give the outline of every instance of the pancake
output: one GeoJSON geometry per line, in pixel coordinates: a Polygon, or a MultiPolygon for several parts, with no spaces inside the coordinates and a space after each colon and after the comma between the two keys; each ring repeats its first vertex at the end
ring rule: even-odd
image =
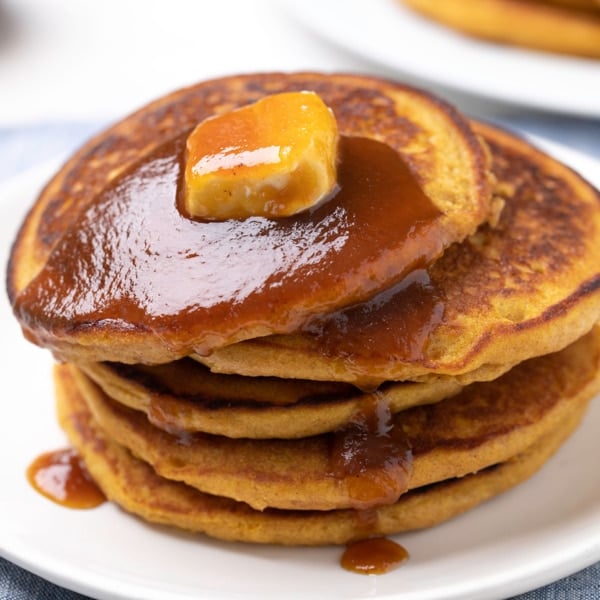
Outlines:
{"type": "Polygon", "coordinates": [[[585,409],[585,403],[573,404],[571,413],[547,436],[521,454],[505,462],[464,478],[444,482],[405,494],[394,504],[367,511],[344,510],[326,511],[288,511],[272,509],[257,512],[246,504],[200,492],[189,486],[159,477],[149,465],[133,457],[130,452],[107,437],[95,422],[85,402],[71,381],[68,369],[57,370],[57,404],[59,420],[71,442],[83,457],[88,469],[108,498],[126,510],[148,521],[201,533],[224,540],[293,545],[308,545],[339,544],[366,537],[390,534],[432,526],[472,508],[528,478],[543,465],[559,447],[577,425],[585,409]]]}
{"type": "MultiPolygon", "coordinates": [[[[163,365],[128,365],[117,363],[81,363],[77,366],[105,391],[107,395],[124,405],[144,412],[155,426],[173,433],[195,432],[199,431],[234,438],[270,438],[275,435],[280,438],[297,438],[311,436],[341,428],[371,403],[372,394],[362,392],[349,384],[295,379],[257,378],[211,373],[206,367],[189,358],[163,365]]],[[[427,383],[393,382],[381,386],[377,391],[378,397],[387,403],[391,412],[395,413],[415,405],[433,403],[455,394],[463,387],[457,380],[450,378],[438,378],[427,383]]]]}
{"type": "MultiPolygon", "coordinates": [[[[366,508],[395,501],[405,491],[474,472],[504,461],[526,449],[560,424],[575,407],[585,403],[600,388],[600,327],[561,352],[524,362],[497,380],[468,386],[455,396],[435,404],[405,410],[389,419],[379,404],[373,408],[375,428],[366,423],[370,415],[335,434],[292,440],[237,440],[200,434],[181,436],[171,435],[151,425],[143,413],[126,408],[112,401],[74,366],[58,367],[71,374],[69,385],[76,385],[105,434],[151,465],[160,476],[184,482],[205,492],[242,501],[259,510],[267,507],[324,510],[343,508],[366,508]]],[[[67,382],[69,375],[58,375],[67,382]]]]}
{"type": "Polygon", "coordinates": [[[204,83],[166,96],[125,119],[89,142],[50,181],[27,218],[14,245],[8,269],[8,294],[27,338],[52,350],[62,360],[163,363],[254,336],[295,331],[312,317],[367,298],[402,278],[407,272],[439,256],[447,246],[468,236],[490,215],[491,192],[487,152],[464,119],[453,108],[426,93],[391,82],[360,76],[278,73],[224,78],[204,83]],[[340,136],[339,192],[314,211],[276,221],[257,217],[240,221],[204,222],[187,219],[177,211],[177,187],[186,135],[198,121],[276,92],[307,89],[317,92],[336,115],[340,136]]]}
{"type": "Polygon", "coordinates": [[[446,0],[442,2],[435,0],[401,0],[407,5],[428,17],[461,32],[487,40],[539,50],[600,59],[600,14],[597,10],[598,5],[586,0],[558,0],[549,3],[533,0],[446,0]]]}
{"type": "Polygon", "coordinates": [[[596,11],[600,11],[600,0],[537,0],[549,4],[553,4],[569,8],[575,8],[596,11]]]}
{"type": "Polygon", "coordinates": [[[375,387],[384,381],[426,380],[433,375],[462,376],[469,374],[476,380],[478,370],[487,371],[561,349],[587,332],[600,318],[600,193],[567,167],[513,134],[479,123],[473,126],[485,139],[492,153],[492,170],[498,182],[495,194],[505,202],[496,227],[483,226],[464,243],[451,246],[431,268],[415,271],[401,283],[364,304],[323,317],[311,330],[293,335],[262,337],[219,349],[200,360],[215,372],[346,381],[365,387],[375,387]]]}

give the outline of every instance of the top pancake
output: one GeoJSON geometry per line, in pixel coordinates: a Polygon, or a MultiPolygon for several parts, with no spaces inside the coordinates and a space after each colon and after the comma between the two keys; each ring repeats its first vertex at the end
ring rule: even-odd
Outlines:
{"type": "Polygon", "coordinates": [[[464,33],[488,40],[546,51],[600,59],[600,5],[594,0],[445,0],[401,0],[406,4],[429,17],[464,33]]]}
{"type": "Polygon", "coordinates": [[[444,375],[477,379],[477,371],[486,372],[498,365],[509,365],[563,348],[589,330],[600,317],[600,194],[576,173],[516,136],[478,123],[474,129],[483,135],[492,153],[492,169],[498,181],[496,192],[506,202],[496,227],[484,226],[464,243],[454,245],[429,269],[414,273],[399,286],[379,296],[377,300],[334,315],[303,335],[271,336],[232,345],[202,359],[213,371],[345,381],[369,388],[387,380],[416,380],[444,375]]]}
{"type": "Polygon", "coordinates": [[[600,10],[600,0],[537,0],[543,3],[553,4],[565,7],[571,8],[575,8],[591,10],[600,10]]]}
{"type": "MultiPolygon", "coordinates": [[[[343,75],[293,74],[268,74],[233,77],[207,82],[160,99],[93,139],[61,169],[42,193],[17,238],[9,264],[8,289],[15,312],[28,338],[53,350],[60,359],[75,360],[164,363],[194,352],[205,354],[216,347],[257,336],[295,331],[311,317],[367,298],[396,281],[425,259],[438,257],[446,247],[470,234],[490,213],[490,186],[486,152],[468,125],[451,107],[419,91],[377,79],[343,75]],[[342,137],[375,139],[376,151],[375,170],[387,162],[390,155],[402,157],[433,204],[423,241],[409,231],[403,239],[394,227],[390,207],[366,192],[367,201],[358,204],[369,214],[343,235],[334,235],[339,224],[347,220],[343,204],[332,226],[332,214],[318,212],[291,218],[285,231],[269,220],[247,220],[252,227],[221,253],[219,246],[229,227],[235,229],[240,223],[198,223],[176,215],[174,196],[163,195],[159,186],[142,199],[142,216],[129,207],[137,191],[128,186],[134,175],[149,165],[176,182],[181,165],[168,154],[169,144],[177,144],[198,121],[277,91],[315,90],[334,111],[342,137]],[[182,231],[196,228],[204,233],[187,246],[180,245],[182,231]],[[272,236],[272,252],[255,257],[254,245],[272,236]],[[183,271],[169,277],[176,259],[183,263],[183,271]],[[306,221],[311,219],[315,238],[304,235],[306,221]],[[116,230],[129,232],[126,240],[112,240],[116,230]],[[143,260],[128,259],[134,244],[143,260]],[[331,245],[324,257],[319,252],[324,240],[331,245]],[[105,221],[117,211],[119,221],[105,221]]],[[[326,211],[334,207],[337,196],[322,207],[326,211]]],[[[399,197],[393,206],[412,204],[399,197]]]]}

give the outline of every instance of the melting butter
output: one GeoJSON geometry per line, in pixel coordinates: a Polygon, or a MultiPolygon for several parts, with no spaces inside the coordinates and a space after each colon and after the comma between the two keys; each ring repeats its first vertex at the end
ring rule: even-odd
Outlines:
{"type": "Polygon", "coordinates": [[[336,166],[338,139],[338,127],[333,113],[316,93],[304,91],[269,95],[254,103],[226,113],[209,118],[199,123],[187,139],[186,152],[184,209],[190,217],[212,220],[241,219],[253,216],[276,218],[289,216],[306,210],[318,204],[334,190],[336,183],[336,166]]]}

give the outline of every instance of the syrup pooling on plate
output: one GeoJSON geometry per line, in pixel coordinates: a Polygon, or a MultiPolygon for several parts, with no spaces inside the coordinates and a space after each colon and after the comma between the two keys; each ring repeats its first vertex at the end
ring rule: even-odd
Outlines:
{"type": "Polygon", "coordinates": [[[356,573],[365,574],[384,574],[395,568],[408,559],[409,555],[408,551],[402,546],[387,538],[370,538],[349,544],[343,554],[340,561],[343,568],[356,573]]]}
{"type": "Polygon", "coordinates": [[[40,493],[54,502],[66,507],[80,509],[93,508],[103,503],[107,499],[89,474],[79,454],[72,448],[45,453],[36,458],[27,469],[27,477],[31,485],[40,493]]]}
{"type": "Polygon", "coordinates": [[[447,241],[437,224],[441,214],[425,194],[397,152],[381,142],[365,138],[340,138],[337,194],[312,211],[277,220],[258,217],[214,223],[189,219],[177,209],[178,188],[182,178],[185,136],[181,136],[157,148],[139,164],[110,184],[80,215],[77,223],[69,228],[55,248],[41,272],[16,299],[15,310],[50,347],[53,334],[63,328],[73,331],[94,323],[124,330],[154,331],[164,345],[183,355],[194,351],[203,355],[215,347],[256,335],[297,330],[310,316],[360,301],[401,278],[418,264],[436,259],[447,241]],[[178,346],[177,331],[190,331],[195,340],[193,348],[178,346]]]}

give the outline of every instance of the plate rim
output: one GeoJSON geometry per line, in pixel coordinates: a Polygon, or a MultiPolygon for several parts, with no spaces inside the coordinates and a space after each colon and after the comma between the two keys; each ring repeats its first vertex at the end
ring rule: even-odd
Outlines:
{"type": "MultiPolygon", "coordinates": [[[[548,94],[548,89],[543,89],[541,93],[527,93],[511,91],[511,85],[495,85],[487,90],[478,78],[468,78],[458,81],[449,69],[431,69],[432,62],[426,61],[427,72],[418,71],[423,67],[423,61],[417,64],[413,59],[399,61],[383,50],[382,38],[353,36],[357,31],[345,30],[349,23],[360,24],[356,6],[367,5],[359,0],[345,0],[344,19],[331,19],[332,15],[322,12],[329,10],[333,13],[336,3],[339,11],[339,0],[321,0],[318,4],[299,0],[280,0],[287,11],[296,21],[313,33],[352,54],[393,71],[395,75],[403,75],[416,79],[418,85],[438,85],[449,91],[465,95],[485,101],[553,113],[558,113],[585,118],[600,118],[600,96],[594,101],[580,100],[585,94],[573,94],[574,103],[567,103],[548,94]]],[[[600,62],[566,55],[548,53],[511,46],[500,46],[492,42],[471,38],[413,13],[398,0],[369,0],[369,15],[361,15],[373,19],[383,10],[388,11],[383,15],[389,17],[388,5],[394,5],[398,23],[408,15],[413,26],[417,23],[421,31],[427,34],[427,41],[431,41],[434,36],[429,34],[430,30],[437,33],[436,40],[444,43],[444,50],[470,48],[487,52],[500,59],[500,64],[520,68],[529,61],[540,62],[550,68],[556,64],[587,69],[591,65],[597,72],[598,86],[600,90],[600,62]]],[[[370,28],[375,29],[373,22],[370,28]]]]}

